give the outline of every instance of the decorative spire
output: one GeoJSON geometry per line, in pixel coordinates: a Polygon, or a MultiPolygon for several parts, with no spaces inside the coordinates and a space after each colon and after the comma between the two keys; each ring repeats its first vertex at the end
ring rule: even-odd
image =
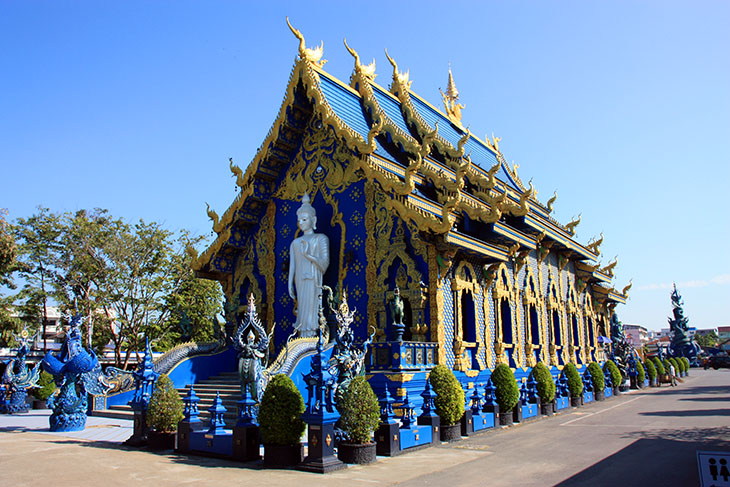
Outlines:
{"type": "Polygon", "coordinates": [[[466,106],[457,102],[458,101],[459,93],[455,85],[450,66],[449,68],[449,74],[446,93],[441,91],[445,109],[448,117],[451,122],[457,125],[461,126],[461,110],[466,106]]]}
{"type": "Polygon", "coordinates": [[[458,90],[455,85],[452,72],[449,66],[449,73],[446,94],[447,98],[451,101],[455,101],[459,99],[459,94],[458,90]]]}

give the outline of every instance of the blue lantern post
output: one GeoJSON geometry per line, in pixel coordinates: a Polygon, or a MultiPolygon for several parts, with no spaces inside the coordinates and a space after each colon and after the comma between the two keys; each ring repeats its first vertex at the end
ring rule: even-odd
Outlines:
{"type": "Polygon", "coordinates": [[[336,412],[332,395],[332,388],[336,379],[328,372],[325,360],[322,355],[323,345],[322,329],[320,328],[316,354],[312,358],[310,372],[303,377],[308,386],[309,397],[307,407],[301,419],[308,425],[308,455],[297,468],[301,470],[318,473],[326,473],[348,467],[334,455],[335,437],[335,424],[339,418],[339,413],[336,412]]]}
{"type": "Polygon", "coordinates": [[[431,390],[429,378],[427,376],[425,383],[425,387],[421,395],[423,399],[422,414],[419,416],[417,421],[419,425],[427,425],[431,427],[432,431],[432,444],[438,444],[440,436],[440,417],[436,414],[434,402],[436,395],[437,394],[431,390]]]}
{"type": "Polygon", "coordinates": [[[204,425],[199,417],[198,402],[201,400],[196,396],[192,383],[187,394],[183,400],[185,406],[183,419],[178,423],[177,434],[177,451],[182,453],[190,451],[190,434],[199,431],[204,430],[204,425]]]}
{"type": "Polygon", "coordinates": [[[464,413],[461,419],[461,436],[468,436],[474,433],[473,417],[473,413],[471,409],[471,398],[469,392],[469,387],[467,383],[463,387],[465,400],[465,404],[464,413]]]}
{"type": "Polygon", "coordinates": [[[387,382],[384,385],[384,396],[379,399],[381,410],[381,423],[375,433],[376,443],[376,455],[394,456],[400,453],[399,428],[399,424],[395,418],[393,407],[395,401],[389,392],[387,382]]]}
{"type": "Polygon", "coordinates": [[[259,433],[260,429],[254,418],[254,409],[256,405],[256,401],[252,398],[248,387],[244,387],[242,399],[236,402],[239,406],[239,413],[237,422],[233,429],[233,458],[239,461],[247,462],[260,459],[259,433]]]}

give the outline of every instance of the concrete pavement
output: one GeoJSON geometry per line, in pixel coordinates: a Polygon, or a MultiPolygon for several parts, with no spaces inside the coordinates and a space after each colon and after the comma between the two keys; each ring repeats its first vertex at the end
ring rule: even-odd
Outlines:
{"type": "Polygon", "coordinates": [[[636,485],[685,486],[698,484],[696,450],[730,450],[730,370],[696,370],[677,388],[664,387],[635,392],[512,428],[495,430],[460,441],[391,458],[379,457],[377,463],[369,466],[352,466],[343,471],[322,475],[285,470],[264,470],[257,464],[243,464],[207,458],[141,451],[124,447],[118,442],[131,434],[129,421],[91,418],[86,431],[74,434],[47,433],[47,415],[0,416],[0,475],[3,485],[67,485],[100,482],[105,486],[149,484],[159,485],[240,483],[268,485],[396,485],[492,485],[496,486],[549,485],[631,486],[636,485]]]}

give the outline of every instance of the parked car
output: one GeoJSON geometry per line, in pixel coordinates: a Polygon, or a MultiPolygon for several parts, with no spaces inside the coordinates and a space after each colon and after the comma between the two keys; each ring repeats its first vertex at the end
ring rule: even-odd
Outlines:
{"type": "Polygon", "coordinates": [[[704,363],[704,369],[707,369],[711,367],[716,370],[719,368],[730,368],[730,356],[724,355],[715,355],[708,358],[704,363]]]}

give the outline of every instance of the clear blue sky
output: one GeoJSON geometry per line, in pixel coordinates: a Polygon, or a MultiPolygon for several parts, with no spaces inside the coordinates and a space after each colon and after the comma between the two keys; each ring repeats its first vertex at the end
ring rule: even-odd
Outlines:
{"type": "Polygon", "coordinates": [[[205,201],[222,214],[236,195],[227,157],[245,167],[262,142],[278,112],[298,46],[286,23],[286,14],[312,45],[324,40],[326,70],[347,82],[354,62],[341,43],[344,36],[366,62],[375,57],[381,85],[389,86],[392,71],[383,51],[386,47],[402,69],[410,71],[414,91],[438,106],[440,89],[446,87],[449,62],[464,104],[463,119],[477,135],[496,134],[506,159],[518,163],[522,181],[532,179],[543,203],[558,189],[555,217],[564,222],[582,212],[577,235],[582,243],[603,232],[603,264],[618,255],[615,284],[619,290],[633,278],[629,304],[618,308],[620,320],[656,329],[668,326],[671,282],[677,282],[691,324],[700,328],[730,324],[730,195],[730,1],[497,2],[332,2],[132,1],[5,1],[0,3],[0,207],[8,207],[11,219],[30,216],[40,204],[59,212],[101,206],[128,220],[162,221],[170,229],[185,228],[197,233],[210,233],[205,201]]]}

